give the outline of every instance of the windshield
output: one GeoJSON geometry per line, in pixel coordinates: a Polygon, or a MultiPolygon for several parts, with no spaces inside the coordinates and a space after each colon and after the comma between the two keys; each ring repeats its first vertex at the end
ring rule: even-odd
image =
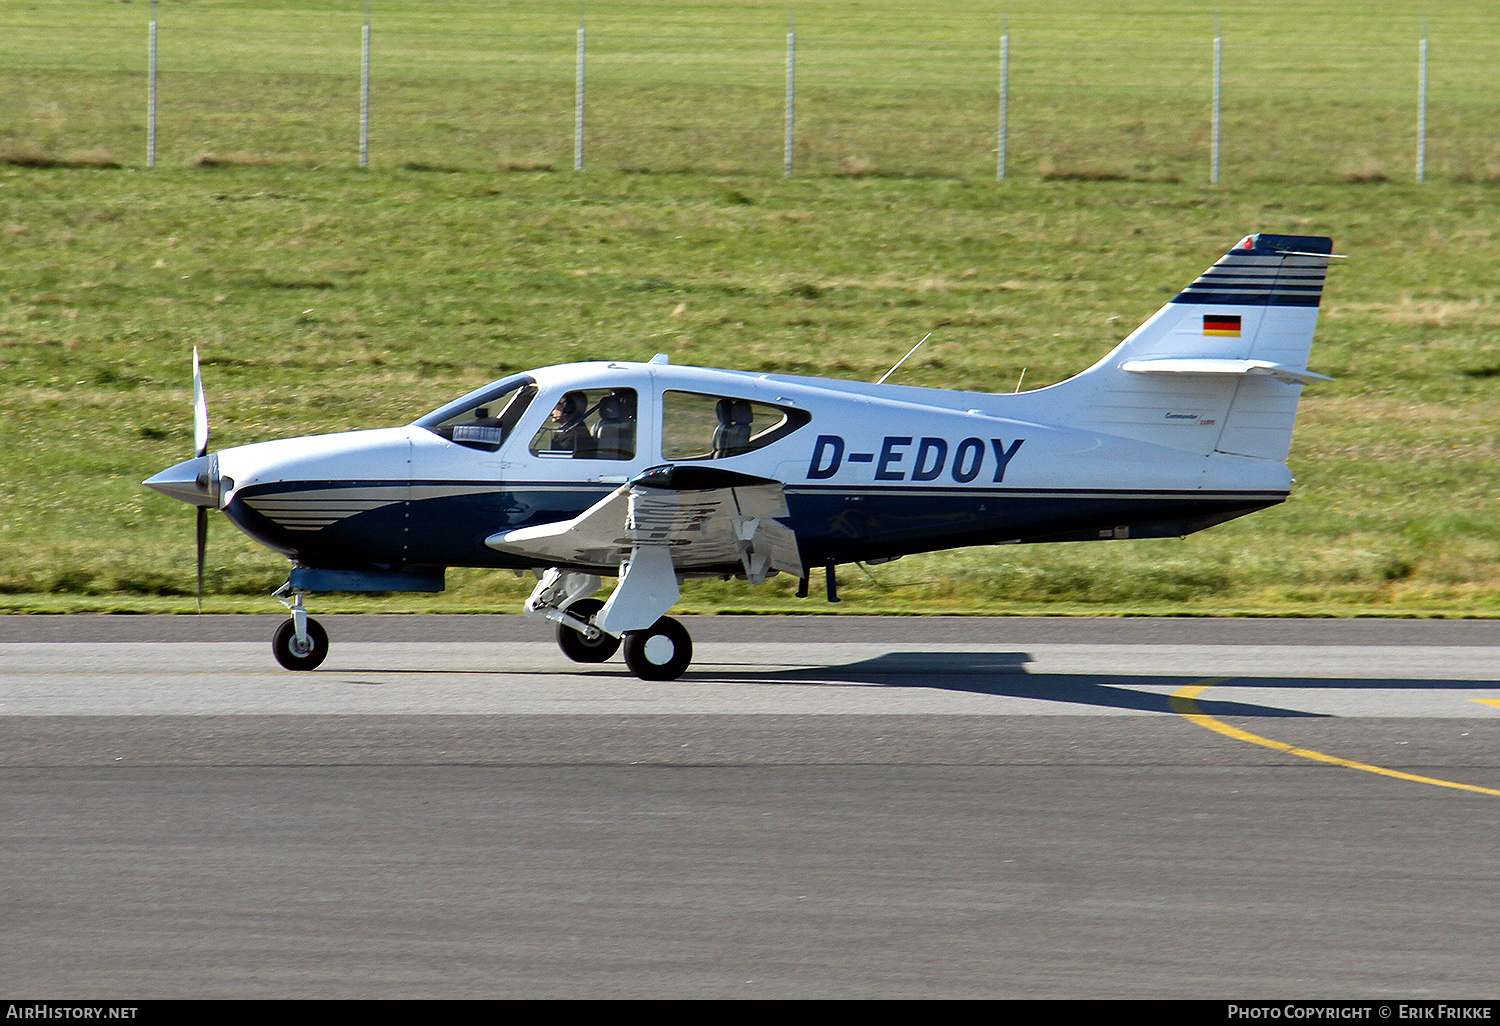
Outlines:
{"type": "Polygon", "coordinates": [[[527,375],[516,375],[474,391],[420,418],[414,423],[458,444],[487,451],[496,451],[506,439],[538,391],[534,379],[527,375]]]}

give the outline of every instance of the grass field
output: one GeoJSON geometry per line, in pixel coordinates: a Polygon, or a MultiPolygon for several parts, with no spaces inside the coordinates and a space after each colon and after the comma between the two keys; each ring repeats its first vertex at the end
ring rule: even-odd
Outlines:
{"type": "MultiPolygon", "coordinates": [[[[0,128],[0,610],[191,609],[192,513],[137,482],[190,453],[189,350],[202,347],[217,448],[272,437],[406,422],[473,386],[514,370],[575,359],[670,354],[676,361],[874,380],[929,330],[934,337],[898,375],[908,383],[1002,391],[1055,382],[1090,364],[1246,231],[1329,234],[1347,255],[1331,272],[1312,367],[1338,379],[1308,390],[1291,463],[1299,481],[1291,503],[1184,540],[964,550],[844,572],[842,611],[1500,615],[1500,520],[1493,501],[1500,453],[1500,220],[1495,101],[1481,73],[1498,40],[1468,4],[1424,5],[1443,72],[1436,74],[1428,184],[1410,181],[1418,11],[1353,12],[1335,3],[1269,3],[1223,17],[1225,38],[1262,41],[1226,78],[1226,162],[1221,186],[1206,184],[1206,56],[1215,18],[1209,3],[1007,5],[1014,45],[1012,177],[994,182],[994,50],[999,14],[921,2],[798,9],[803,175],[780,177],[785,6],[611,4],[589,11],[594,125],[586,174],[571,173],[573,6],[376,2],[377,64],[373,168],[355,168],[359,23],[357,4],[162,3],[162,146],[157,169],[144,164],[144,4],[0,3],[0,80],[8,98],[0,128]],[[196,47],[194,61],[164,56],[173,32],[196,47]],[[1193,27],[1195,39],[1163,38],[1163,24],[1193,27]],[[100,40],[130,43],[106,61],[100,40]]],[[[209,609],[268,610],[286,564],[217,521],[211,539],[209,609]]],[[[530,585],[509,575],[455,570],[442,597],[320,600],[319,608],[515,609],[530,585]]],[[[773,585],[693,584],[683,610],[826,609],[773,585]]]]}

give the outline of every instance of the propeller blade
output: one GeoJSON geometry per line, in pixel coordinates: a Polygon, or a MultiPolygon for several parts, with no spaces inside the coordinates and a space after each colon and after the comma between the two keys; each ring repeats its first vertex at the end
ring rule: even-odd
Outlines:
{"type": "MultiPolygon", "coordinates": [[[[193,405],[195,457],[201,459],[207,454],[210,438],[210,431],[198,350],[195,345],[193,352],[193,405]]],[[[203,604],[208,516],[208,507],[201,505],[196,510],[196,583],[197,611],[201,614],[203,604]]],[[[210,477],[217,477],[216,459],[210,466],[210,477]]],[[[194,480],[201,488],[204,479],[198,478],[194,480]]],[[[217,482],[211,482],[211,487],[217,492],[217,482]]]]}
{"type": "Polygon", "coordinates": [[[198,350],[195,345],[193,353],[194,431],[195,455],[200,457],[206,454],[208,450],[210,433],[207,407],[203,387],[198,350]]]}
{"type": "Polygon", "coordinates": [[[208,519],[208,509],[204,507],[198,507],[196,521],[196,558],[197,580],[197,610],[201,614],[204,594],[205,561],[208,519]]]}

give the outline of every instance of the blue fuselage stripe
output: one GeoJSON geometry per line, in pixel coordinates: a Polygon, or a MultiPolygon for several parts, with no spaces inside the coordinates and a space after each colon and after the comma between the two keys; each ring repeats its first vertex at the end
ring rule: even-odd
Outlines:
{"type": "MultiPolygon", "coordinates": [[[[1285,500],[1285,493],[1138,489],[917,488],[827,484],[786,486],[790,525],[796,533],[805,565],[875,558],[964,545],[1047,539],[1130,525],[1151,525],[1140,537],[1185,534],[1285,500]]],[[[293,483],[249,489],[237,495],[225,511],[247,535],[305,565],[344,568],[393,565],[525,567],[535,564],[488,548],[483,540],[499,531],[572,519],[614,490],[614,485],[535,482],[412,482],[410,496],[435,488],[452,494],[390,501],[391,489],[409,487],[402,481],[293,483]],[[379,489],[387,501],[371,509],[347,511],[348,501],[316,523],[280,512],[298,492],[332,487],[353,497],[379,489]],[[259,498],[268,511],[253,508],[259,498]]]]}

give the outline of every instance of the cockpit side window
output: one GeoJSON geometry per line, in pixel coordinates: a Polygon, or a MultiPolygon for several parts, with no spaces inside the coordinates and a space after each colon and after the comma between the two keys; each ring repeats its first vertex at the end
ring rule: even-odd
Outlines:
{"type": "Polygon", "coordinates": [[[629,460],[635,457],[637,429],[637,392],[633,389],[570,390],[559,398],[547,420],[531,441],[530,450],[533,455],[545,458],[575,458],[609,460],[629,460]]]}
{"type": "Polygon", "coordinates": [[[533,379],[527,376],[519,376],[478,391],[440,409],[416,422],[420,426],[458,444],[488,452],[496,452],[506,440],[538,391],[533,379]]]}
{"type": "Polygon", "coordinates": [[[752,452],[784,437],[806,424],[812,418],[806,411],[733,397],[672,390],[663,393],[663,424],[662,457],[670,462],[726,458],[752,452]]]}

